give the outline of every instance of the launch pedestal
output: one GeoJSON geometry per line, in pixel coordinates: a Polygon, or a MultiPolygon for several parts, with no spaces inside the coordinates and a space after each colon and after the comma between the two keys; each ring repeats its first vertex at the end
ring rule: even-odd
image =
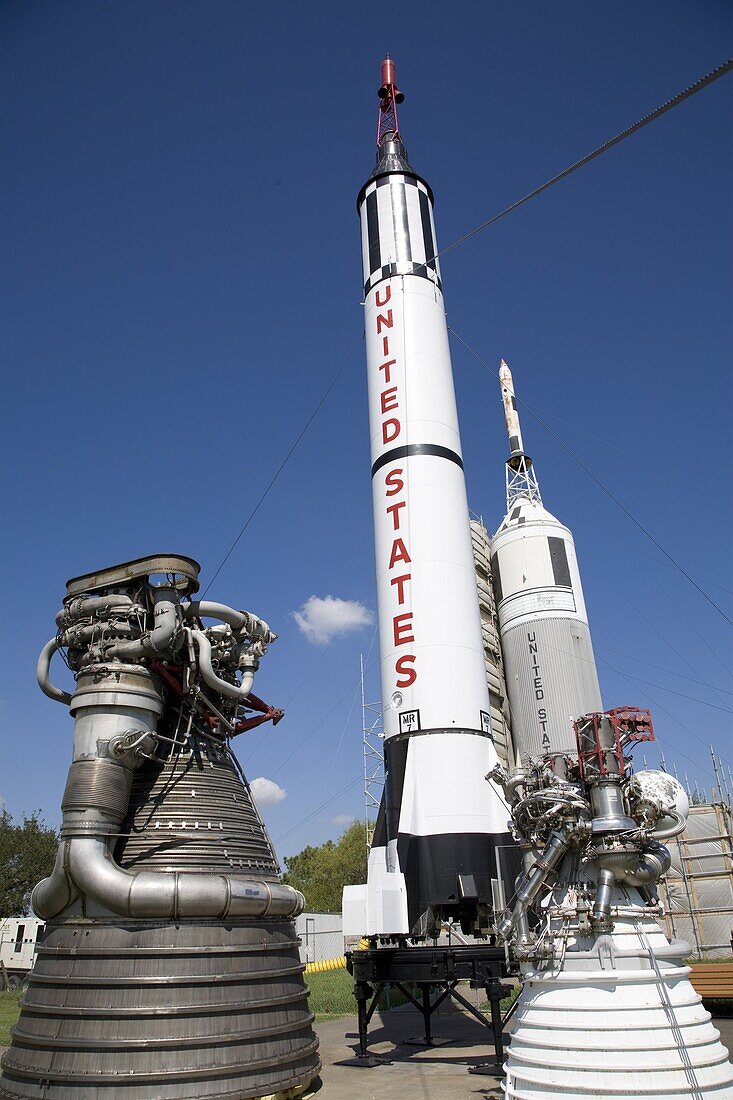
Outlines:
{"type": "Polygon", "coordinates": [[[402,945],[395,947],[376,947],[346,953],[347,968],[355,981],[354,991],[357,1002],[359,1041],[359,1053],[349,1064],[370,1068],[382,1064],[389,1064],[389,1060],[370,1054],[368,1050],[368,1028],[384,988],[395,986],[422,1015],[424,1024],[424,1037],[408,1042],[426,1046],[441,1045],[442,1040],[432,1037],[432,1015],[445,1000],[452,999],[479,1022],[492,1031],[494,1048],[498,1066],[503,1062],[503,1024],[500,1006],[501,999],[510,991],[500,981],[507,971],[505,948],[477,945],[409,947],[402,945]],[[489,1020],[457,990],[457,984],[468,979],[472,988],[485,988],[490,1007],[489,1020]],[[417,986],[421,995],[419,999],[407,986],[417,986]]]}

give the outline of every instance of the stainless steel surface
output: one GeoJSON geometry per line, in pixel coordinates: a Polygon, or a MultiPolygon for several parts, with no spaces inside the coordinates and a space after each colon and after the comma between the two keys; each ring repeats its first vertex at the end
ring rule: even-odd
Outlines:
{"type": "Polygon", "coordinates": [[[67,597],[85,594],[101,588],[115,587],[119,588],[139,578],[162,574],[173,574],[176,578],[176,588],[182,593],[195,593],[199,587],[198,579],[201,567],[194,559],[179,555],[161,554],[133,560],[87,574],[72,578],[67,581],[67,597]]]}
{"type": "Polygon", "coordinates": [[[502,637],[507,687],[512,717],[512,732],[518,753],[540,759],[547,752],[574,752],[576,748],[572,722],[578,715],[567,712],[567,698],[576,699],[583,713],[596,709],[599,697],[598,683],[589,628],[576,618],[547,618],[507,629],[502,637]],[[556,716],[555,732],[549,749],[543,741],[544,721],[548,716],[556,716]],[[523,658],[531,645],[539,652],[540,690],[534,682],[538,675],[537,666],[523,658]]]}
{"type": "Polygon", "coordinates": [[[186,558],[138,560],[88,577],[89,592],[74,583],[57,620],[62,633],[45,647],[39,680],[53,699],[62,697],[48,682],[48,660],[60,643],[78,683],[73,698],[63,693],[75,718],[73,758],[64,794],[61,841],[54,871],[33,892],[34,911],[49,919],[48,934],[33,971],[11,1047],[3,1061],[0,1097],[16,1100],[171,1100],[257,1097],[307,1085],[320,1067],[292,916],[304,909],[303,895],[280,882],[272,845],[226,737],[247,724],[247,697],[257,663],[276,636],[259,617],[215,604],[197,604],[189,620],[214,609],[222,624],[194,631],[185,625],[185,598],[199,569],[186,558]]]}
{"type": "Polygon", "coordinates": [[[526,760],[525,767],[511,775],[499,765],[486,778],[500,784],[511,807],[513,833],[525,851],[525,871],[517,881],[513,902],[495,926],[498,936],[513,943],[516,958],[541,964],[550,959],[559,960],[569,931],[581,936],[613,931],[613,905],[621,887],[633,889],[648,908],[647,913],[661,913],[656,885],[671,865],[669,850],[657,839],[660,824],[670,819],[671,806],[678,805],[677,817],[686,817],[684,794],[671,776],[660,784],[654,772],[633,773],[622,748],[631,741],[650,740],[651,716],[635,708],[622,708],[606,713],[593,712],[575,721],[576,752],[573,756],[552,754],[526,760]],[[529,911],[535,907],[535,931],[530,931],[529,911]]]}
{"type": "Polygon", "coordinates": [[[4,1060],[0,1094],[4,1098],[83,1100],[217,1100],[267,1095],[310,1080],[319,1064],[293,922],[128,922],[106,923],[69,920],[51,929],[40,948],[13,1043],[4,1060]]]}

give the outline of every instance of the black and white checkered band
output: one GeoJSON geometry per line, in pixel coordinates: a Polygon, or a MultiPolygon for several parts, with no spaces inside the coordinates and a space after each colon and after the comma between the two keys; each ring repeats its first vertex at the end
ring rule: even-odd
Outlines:
{"type": "Polygon", "coordinates": [[[442,290],[437,252],[431,197],[428,187],[421,180],[402,173],[391,173],[372,181],[364,188],[360,208],[365,295],[384,279],[401,275],[415,275],[429,280],[442,290]]]}
{"type": "Polygon", "coordinates": [[[425,278],[433,282],[442,291],[442,282],[436,272],[424,264],[407,263],[392,263],[384,266],[372,274],[364,285],[364,293],[365,297],[376,285],[389,278],[401,275],[414,275],[425,278]]]}

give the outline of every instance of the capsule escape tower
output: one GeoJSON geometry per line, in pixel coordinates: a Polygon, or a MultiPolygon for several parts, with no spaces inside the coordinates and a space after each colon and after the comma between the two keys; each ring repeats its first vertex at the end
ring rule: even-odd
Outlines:
{"type": "Polygon", "coordinates": [[[483,779],[498,761],[491,736],[490,712],[462,456],[430,186],[409,163],[398,121],[398,108],[404,97],[397,87],[394,62],[387,58],[382,66],[377,133],[377,164],[356,199],[361,226],[382,700],[384,711],[385,788],[369,862],[367,883],[344,890],[345,931],[368,936],[425,936],[442,919],[457,919],[473,932],[486,931],[502,860],[511,856],[507,806],[499,788],[483,779]]]}

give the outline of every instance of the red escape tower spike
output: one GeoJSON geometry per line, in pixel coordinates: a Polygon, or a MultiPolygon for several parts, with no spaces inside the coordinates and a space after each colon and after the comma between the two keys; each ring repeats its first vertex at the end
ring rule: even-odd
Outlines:
{"type": "Polygon", "coordinates": [[[381,66],[382,85],[378,91],[380,100],[377,131],[377,145],[380,146],[385,139],[401,139],[398,122],[397,105],[404,101],[404,95],[397,89],[395,64],[387,54],[381,66]]]}

